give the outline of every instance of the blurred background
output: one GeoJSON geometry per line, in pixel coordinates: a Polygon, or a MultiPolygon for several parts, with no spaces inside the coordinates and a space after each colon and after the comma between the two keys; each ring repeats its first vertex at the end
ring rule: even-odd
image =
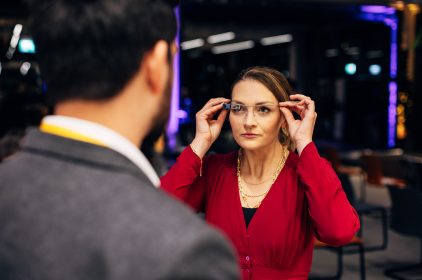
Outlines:
{"type": "MultiPolygon", "coordinates": [[[[244,68],[257,65],[273,67],[284,73],[296,91],[309,95],[316,101],[318,116],[314,137],[321,153],[331,162],[338,173],[350,200],[358,211],[364,225],[356,240],[343,248],[331,248],[317,243],[312,276],[326,279],[384,279],[391,277],[398,279],[422,279],[422,125],[422,36],[421,1],[343,0],[182,0],[177,12],[180,24],[179,42],[181,50],[175,60],[175,76],[171,117],[166,134],[154,147],[143,147],[160,174],[164,173],[181,151],[194,138],[195,114],[211,97],[230,96],[231,85],[238,73],[244,68]],[[395,266],[416,264],[417,270],[396,273],[395,266]]],[[[19,142],[28,126],[38,125],[42,117],[52,112],[43,99],[48,87],[44,82],[37,61],[37,48],[27,27],[28,11],[21,0],[1,0],[0,5],[0,160],[19,150],[19,142]]],[[[226,124],[220,137],[212,148],[212,152],[227,152],[237,148],[230,134],[230,127],[226,124]]]]}
{"type": "Polygon", "coordinates": [[[415,108],[422,107],[421,92],[421,69],[422,31],[418,5],[400,1],[392,3],[388,1],[292,1],[262,0],[255,1],[241,0],[233,1],[211,0],[182,0],[181,11],[181,68],[180,78],[181,84],[180,107],[188,114],[183,114],[180,124],[184,139],[185,126],[189,132],[196,111],[211,97],[229,95],[232,82],[241,69],[255,65],[263,65],[277,68],[287,76],[296,90],[309,95],[316,100],[318,116],[315,140],[341,144],[343,148],[360,148],[383,149],[402,147],[416,152],[422,150],[422,132],[418,127],[421,111],[415,108]]]}

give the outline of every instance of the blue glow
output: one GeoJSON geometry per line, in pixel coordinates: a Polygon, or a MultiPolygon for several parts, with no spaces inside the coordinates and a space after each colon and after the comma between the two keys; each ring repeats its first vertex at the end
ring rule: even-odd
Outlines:
{"type": "Polygon", "coordinates": [[[375,76],[380,74],[381,72],[381,66],[377,64],[373,64],[369,66],[369,70],[370,74],[375,76]]]}
{"type": "Polygon", "coordinates": [[[19,40],[18,47],[19,52],[24,53],[35,53],[36,51],[36,49],[35,44],[33,40],[28,38],[23,38],[19,40]]]}
{"type": "Polygon", "coordinates": [[[345,65],[345,70],[346,74],[350,75],[354,75],[355,74],[357,69],[356,64],[352,63],[349,63],[345,65]]]}
{"type": "Polygon", "coordinates": [[[186,106],[190,106],[192,103],[191,97],[190,99],[189,97],[184,99],[184,103],[186,106]]]}

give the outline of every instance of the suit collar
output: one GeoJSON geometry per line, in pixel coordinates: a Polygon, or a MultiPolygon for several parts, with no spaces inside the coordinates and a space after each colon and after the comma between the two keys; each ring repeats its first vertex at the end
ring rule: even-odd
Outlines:
{"type": "Polygon", "coordinates": [[[38,154],[49,157],[54,157],[60,160],[67,161],[73,161],[78,164],[83,164],[99,168],[113,170],[119,172],[129,173],[142,179],[143,181],[148,180],[154,185],[152,181],[147,177],[143,171],[138,168],[134,163],[120,153],[106,147],[103,147],[85,142],[70,139],[47,133],[42,132],[36,128],[29,128],[22,144],[22,151],[25,152],[38,154]]]}
{"type": "Polygon", "coordinates": [[[153,182],[156,187],[160,186],[160,181],[155,171],[149,162],[137,146],[136,146],[124,136],[109,128],[97,123],[81,119],[66,116],[56,115],[51,115],[44,118],[40,127],[41,131],[80,141],[107,147],[123,155],[131,161],[142,170],[149,179],[153,182]]]}

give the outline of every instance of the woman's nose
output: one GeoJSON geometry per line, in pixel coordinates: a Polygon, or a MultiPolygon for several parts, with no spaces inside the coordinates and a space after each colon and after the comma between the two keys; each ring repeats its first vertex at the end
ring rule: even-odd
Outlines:
{"type": "MultiPolygon", "coordinates": [[[[245,115],[245,125],[248,126],[255,126],[257,123],[257,121],[254,113],[253,110],[248,110],[245,115]]],[[[251,109],[253,109],[252,107],[251,109]]]]}

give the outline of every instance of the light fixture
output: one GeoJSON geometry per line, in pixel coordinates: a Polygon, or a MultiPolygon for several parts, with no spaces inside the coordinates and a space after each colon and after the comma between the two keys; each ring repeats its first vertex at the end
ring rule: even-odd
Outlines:
{"type": "Polygon", "coordinates": [[[381,72],[381,66],[378,64],[372,64],[369,66],[369,70],[370,74],[375,76],[380,74],[381,72]]]}
{"type": "Polygon", "coordinates": [[[36,48],[33,40],[29,38],[23,38],[19,40],[18,48],[21,53],[34,53],[36,52],[36,48]]]}
{"type": "Polygon", "coordinates": [[[345,65],[345,73],[349,75],[354,75],[356,73],[357,67],[355,63],[349,63],[345,65]]]}
{"type": "Polygon", "coordinates": [[[280,35],[268,37],[262,38],[260,41],[261,44],[265,46],[277,44],[287,43],[292,41],[293,40],[293,36],[290,34],[283,34],[285,35],[280,35]]]}
{"type": "Polygon", "coordinates": [[[247,40],[249,41],[245,41],[231,44],[222,45],[213,47],[211,50],[211,52],[215,54],[219,54],[233,52],[242,50],[249,49],[253,48],[255,44],[254,43],[252,40],[247,40]]]}
{"type": "Polygon", "coordinates": [[[325,52],[326,57],[335,57],[339,55],[339,50],[337,49],[327,49],[325,52]]]}
{"type": "Polygon", "coordinates": [[[27,62],[25,62],[21,65],[20,69],[20,73],[24,76],[27,75],[28,72],[31,67],[31,63],[27,62]]]}
{"type": "Polygon", "coordinates": [[[233,32],[226,32],[224,33],[218,34],[209,36],[207,39],[207,42],[211,44],[215,44],[218,43],[235,39],[235,33],[233,32]]]}
{"type": "Polygon", "coordinates": [[[196,39],[183,42],[180,45],[182,50],[187,50],[202,47],[204,44],[204,40],[199,38],[200,39],[196,39]]]}

